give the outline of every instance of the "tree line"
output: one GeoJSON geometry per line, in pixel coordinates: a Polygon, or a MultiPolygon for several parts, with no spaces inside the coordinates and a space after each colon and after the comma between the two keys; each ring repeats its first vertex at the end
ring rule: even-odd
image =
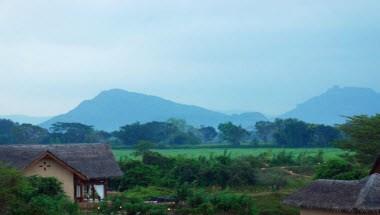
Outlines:
{"type": "Polygon", "coordinates": [[[229,144],[235,146],[245,145],[258,146],[291,147],[327,147],[343,136],[341,131],[336,127],[324,125],[312,124],[295,119],[277,119],[272,122],[268,121],[263,121],[257,122],[252,130],[248,130],[238,125],[228,122],[219,124],[216,128],[209,126],[197,128],[187,124],[184,120],[175,119],[171,119],[165,122],[159,122],[155,121],[151,122],[143,123],[138,122],[120,127],[118,131],[108,132],[95,130],[92,126],[79,123],[67,123],[59,122],[52,125],[50,129],[43,128],[36,125],[16,123],[5,119],[0,119],[0,144],[45,144],[68,143],[93,143],[98,142],[109,143],[120,146],[133,146],[142,141],[148,141],[155,145],[155,147],[176,146],[184,146],[204,144],[229,144]]]}

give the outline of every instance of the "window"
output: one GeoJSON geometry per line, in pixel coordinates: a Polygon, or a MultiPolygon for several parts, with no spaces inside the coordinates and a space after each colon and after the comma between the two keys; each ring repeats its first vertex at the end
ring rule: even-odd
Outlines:
{"type": "Polygon", "coordinates": [[[76,197],[79,198],[81,197],[81,185],[79,184],[77,185],[76,186],[76,197]]]}
{"type": "Polygon", "coordinates": [[[100,184],[102,185],[94,185],[94,188],[97,194],[100,198],[101,200],[104,199],[104,185],[100,184]]]}

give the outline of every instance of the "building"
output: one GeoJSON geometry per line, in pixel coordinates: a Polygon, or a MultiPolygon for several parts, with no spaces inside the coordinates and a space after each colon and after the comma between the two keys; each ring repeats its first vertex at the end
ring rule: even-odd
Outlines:
{"type": "Polygon", "coordinates": [[[310,185],[288,196],[283,202],[288,205],[299,207],[301,215],[341,215],[364,214],[380,214],[380,156],[373,166],[369,176],[360,180],[324,180],[326,179],[317,180],[310,185]]]}
{"type": "Polygon", "coordinates": [[[122,173],[109,147],[105,144],[58,144],[56,145],[4,145],[0,146],[0,161],[6,165],[16,168],[23,172],[27,176],[32,176],[34,175],[46,177],[55,177],[62,183],[64,192],[73,200],[79,202],[93,202],[101,200],[107,196],[107,186],[109,178],[121,176],[122,173]]]}

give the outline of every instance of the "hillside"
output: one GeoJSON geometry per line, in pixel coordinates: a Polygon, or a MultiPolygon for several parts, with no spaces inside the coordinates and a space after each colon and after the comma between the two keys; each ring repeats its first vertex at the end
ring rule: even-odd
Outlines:
{"type": "Polygon", "coordinates": [[[306,122],[328,124],[330,125],[343,123],[345,120],[345,116],[362,115],[360,114],[372,115],[380,112],[380,94],[368,88],[344,87],[333,87],[326,92],[318,96],[312,98],[299,105],[294,109],[280,116],[280,118],[295,118],[306,121],[306,122]]]}
{"type": "Polygon", "coordinates": [[[67,113],[55,117],[41,124],[43,127],[47,127],[56,122],[78,122],[94,126],[97,129],[109,131],[115,130],[124,125],[136,122],[163,121],[173,118],[184,119],[188,123],[194,126],[208,125],[215,126],[222,122],[232,121],[245,127],[249,127],[255,124],[256,121],[267,120],[261,113],[249,113],[237,115],[229,115],[196,106],[180,104],[159,97],[141,94],[118,89],[104,91],[93,99],[84,101],[75,108],[67,113]]]}

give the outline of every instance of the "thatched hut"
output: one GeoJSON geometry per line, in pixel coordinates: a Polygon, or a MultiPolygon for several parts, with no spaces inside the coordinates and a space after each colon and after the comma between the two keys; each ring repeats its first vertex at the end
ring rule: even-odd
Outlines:
{"type": "Polygon", "coordinates": [[[36,175],[46,177],[56,177],[63,185],[63,189],[70,198],[78,202],[89,201],[91,202],[103,199],[107,194],[107,183],[109,178],[114,177],[121,176],[122,173],[109,147],[105,144],[57,144],[55,145],[4,145],[0,146],[0,162],[4,164],[18,169],[28,176],[36,175]]]}
{"type": "Polygon", "coordinates": [[[380,174],[375,173],[363,179],[350,181],[340,180],[317,180],[307,187],[291,195],[284,200],[284,203],[290,205],[298,207],[301,209],[301,215],[336,215],[369,214],[380,214],[380,174]]]}

